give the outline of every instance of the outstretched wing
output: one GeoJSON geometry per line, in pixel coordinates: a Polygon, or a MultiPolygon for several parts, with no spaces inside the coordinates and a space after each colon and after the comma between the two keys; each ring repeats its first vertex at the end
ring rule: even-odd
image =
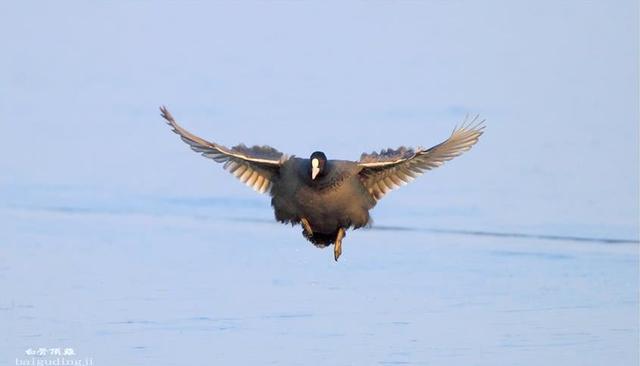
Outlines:
{"type": "Polygon", "coordinates": [[[445,141],[428,149],[413,149],[402,147],[396,150],[389,149],[383,150],[379,153],[362,154],[358,165],[362,168],[359,174],[362,182],[372,196],[377,200],[381,199],[386,193],[413,180],[424,172],[435,168],[468,150],[476,143],[483,132],[485,122],[477,116],[470,120],[466,118],[462,125],[454,129],[451,136],[445,141]]]}
{"type": "Polygon", "coordinates": [[[178,125],[178,124],[165,106],[160,107],[161,114],[175,133],[195,151],[206,157],[220,163],[224,163],[224,168],[230,172],[241,181],[260,193],[264,193],[270,190],[274,175],[278,174],[279,169],[283,162],[287,160],[287,156],[272,147],[266,146],[258,146],[248,147],[243,144],[230,148],[211,142],[205,140],[192,134],[178,125]]]}

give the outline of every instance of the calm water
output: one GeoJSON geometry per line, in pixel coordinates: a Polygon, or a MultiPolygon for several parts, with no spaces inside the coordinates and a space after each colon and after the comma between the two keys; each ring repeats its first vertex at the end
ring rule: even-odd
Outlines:
{"type": "Polygon", "coordinates": [[[74,349],[73,361],[91,359],[94,365],[386,365],[638,365],[639,297],[638,5],[634,0],[610,3],[577,1],[531,3],[479,2],[300,3],[106,2],[94,4],[4,2],[0,6],[0,37],[7,57],[0,58],[0,277],[0,366],[32,360],[25,351],[74,349]],[[362,152],[403,145],[431,146],[443,140],[468,112],[487,117],[487,132],[471,151],[384,198],[373,212],[374,229],[348,233],[339,264],[333,262],[331,250],[319,250],[301,238],[301,229],[274,224],[268,199],[242,186],[215,164],[193,153],[161,121],[157,108],[164,103],[190,131],[224,144],[268,144],[300,157],[322,149],[330,158],[357,159],[362,152]]]}
{"type": "Polygon", "coordinates": [[[196,363],[246,364],[425,364],[484,365],[507,364],[537,365],[541,363],[578,365],[631,364],[637,363],[638,325],[638,244],[610,244],[487,237],[390,230],[363,230],[349,233],[340,262],[334,264],[331,250],[319,250],[302,239],[299,230],[267,222],[271,213],[261,201],[237,201],[221,198],[151,200],[130,198],[128,207],[54,205],[3,208],[3,253],[0,265],[0,321],[3,325],[2,346],[3,364],[11,364],[30,347],[72,346],[79,356],[92,358],[95,364],[178,365],[196,363]]]}

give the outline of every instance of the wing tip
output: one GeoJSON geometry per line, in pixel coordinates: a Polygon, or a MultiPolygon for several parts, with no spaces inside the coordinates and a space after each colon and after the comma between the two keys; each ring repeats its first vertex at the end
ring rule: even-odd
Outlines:
{"type": "Polygon", "coordinates": [[[173,132],[178,134],[182,136],[184,134],[179,131],[180,128],[172,115],[168,109],[165,105],[161,105],[159,108],[161,113],[160,114],[167,124],[171,127],[173,132]]]}
{"type": "Polygon", "coordinates": [[[469,114],[467,113],[464,118],[461,124],[455,127],[452,134],[463,131],[464,132],[473,132],[478,133],[478,136],[484,133],[486,126],[485,122],[487,122],[485,118],[480,119],[480,114],[475,114],[471,119],[469,114]]]}
{"type": "Polygon", "coordinates": [[[160,112],[161,112],[160,114],[164,119],[168,121],[173,120],[173,118],[171,114],[165,105],[161,105],[159,108],[160,112]]]}

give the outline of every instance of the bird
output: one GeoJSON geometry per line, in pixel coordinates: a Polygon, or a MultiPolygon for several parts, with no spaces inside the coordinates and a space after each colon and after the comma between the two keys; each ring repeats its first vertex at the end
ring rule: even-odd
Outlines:
{"type": "Polygon", "coordinates": [[[477,116],[471,118],[467,115],[459,127],[454,128],[448,139],[430,148],[410,148],[384,149],[379,152],[363,153],[358,161],[328,159],[323,151],[314,151],[308,159],[286,155],[270,146],[248,146],[241,144],[229,148],[196,136],[180,126],[166,107],[160,106],[161,115],[174,132],[194,151],[220,164],[234,176],[257,192],[270,194],[276,220],[282,223],[302,226],[302,235],[315,246],[322,248],[334,245],[334,260],[338,261],[342,253],[342,243],[348,229],[356,229],[368,226],[372,222],[369,212],[387,193],[412,181],[426,171],[436,168],[467,151],[477,143],[485,128],[485,120],[477,116]]]}

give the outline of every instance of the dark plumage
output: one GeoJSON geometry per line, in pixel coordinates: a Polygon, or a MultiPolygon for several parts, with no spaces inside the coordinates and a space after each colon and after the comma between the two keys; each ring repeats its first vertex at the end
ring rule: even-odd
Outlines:
{"type": "Polygon", "coordinates": [[[358,178],[358,174],[361,169],[354,162],[335,160],[327,161],[323,171],[313,181],[309,173],[312,159],[291,158],[283,164],[279,174],[275,179],[271,190],[272,200],[276,219],[282,222],[299,223],[302,217],[307,219],[313,231],[313,235],[306,237],[313,243],[324,247],[334,242],[339,228],[359,228],[365,226],[370,221],[368,210],[375,206],[375,201],[362,184],[358,178]]]}
{"type": "Polygon", "coordinates": [[[445,141],[429,149],[411,149],[403,147],[396,150],[388,149],[379,153],[363,154],[358,162],[339,160],[328,160],[323,152],[314,152],[309,159],[290,157],[268,146],[252,146],[240,145],[230,148],[199,138],[180,127],[166,108],[161,106],[162,115],[175,132],[195,151],[220,163],[236,177],[259,192],[271,194],[276,219],[284,223],[299,224],[303,225],[303,235],[316,246],[323,247],[334,244],[334,259],[338,259],[346,229],[363,227],[370,223],[369,210],[389,191],[411,181],[426,170],[432,169],[470,149],[482,134],[484,126],[477,116],[471,120],[467,120],[445,141]]]}

